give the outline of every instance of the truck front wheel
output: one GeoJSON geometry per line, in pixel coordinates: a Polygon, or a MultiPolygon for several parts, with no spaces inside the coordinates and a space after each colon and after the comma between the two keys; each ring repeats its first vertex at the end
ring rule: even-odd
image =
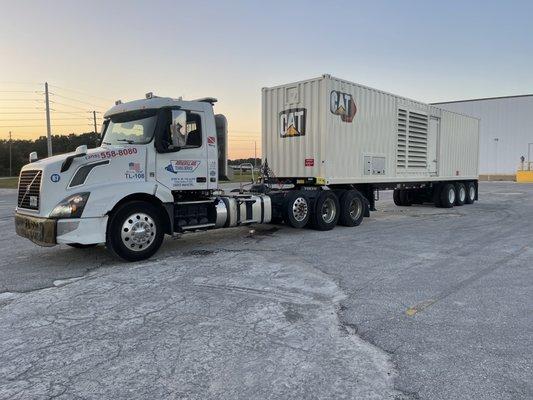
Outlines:
{"type": "Polygon", "coordinates": [[[164,236],[163,223],[156,207],[148,202],[138,201],[133,201],[121,205],[112,215],[108,224],[106,245],[110,251],[119,257],[127,261],[137,261],[147,259],[157,252],[162,243],[164,236]]]}

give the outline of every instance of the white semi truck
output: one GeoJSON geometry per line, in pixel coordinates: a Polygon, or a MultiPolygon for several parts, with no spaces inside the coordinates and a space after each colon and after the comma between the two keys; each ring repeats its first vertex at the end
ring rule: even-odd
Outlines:
{"type": "Polygon", "coordinates": [[[145,99],[123,103],[119,101],[104,116],[101,145],[93,150],[81,145],[75,152],[38,160],[35,153],[30,154],[30,161],[20,172],[15,224],[17,233],[40,245],[50,246],[62,243],[75,247],[88,247],[103,243],[116,255],[128,261],[147,259],[159,249],[165,235],[176,235],[193,231],[234,227],[240,225],[282,222],[295,228],[310,226],[319,230],[331,230],[338,224],[357,227],[372,210],[381,190],[394,188],[394,200],[397,205],[430,202],[442,207],[459,206],[477,201],[478,153],[478,120],[346,81],[324,75],[319,78],[263,89],[263,163],[261,178],[246,191],[224,193],[218,185],[227,173],[227,123],[224,116],[213,114],[214,98],[207,98],[190,101],[146,95],[145,99]]]}

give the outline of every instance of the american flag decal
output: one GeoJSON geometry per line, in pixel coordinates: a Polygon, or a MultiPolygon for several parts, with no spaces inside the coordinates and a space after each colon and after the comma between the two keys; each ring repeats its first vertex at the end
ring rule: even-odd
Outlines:
{"type": "Polygon", "coordinates": [[[129,169],[132,171],[139,172],[141,170],[140,165],[141,164],[137,163],[130,162],[129,165],[129,169]]]}
{"type": "Polygon", "coordinates": [[[216,141],[216,138],[213,136],[208,136],[208,144],[211,145],[215,145],[216,141]]]}

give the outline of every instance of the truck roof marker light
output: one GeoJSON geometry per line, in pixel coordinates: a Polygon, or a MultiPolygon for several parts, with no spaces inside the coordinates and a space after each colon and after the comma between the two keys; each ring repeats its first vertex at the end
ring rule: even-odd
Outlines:
{"type": "Polygon", "coordinates": [[[115,101],[115,105],[119,105],[123,103],[122,102],[119,98],[119,100],[115,101]]]}
{"type": "Polygon", "coordinates": [[[153,92],[148,92],[148,94],[147,92],[145,96],[146,98],[147,99],[151,99],[155,96],[153,96],[153,92]]]}

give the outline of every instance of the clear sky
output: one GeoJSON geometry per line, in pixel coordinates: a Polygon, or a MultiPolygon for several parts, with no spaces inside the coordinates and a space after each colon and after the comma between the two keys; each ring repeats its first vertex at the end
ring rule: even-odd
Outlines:
{"type": "Polygon", "coordinates": [[[6,138],[11,129],[14,138],[35,137],[46,133],[42,100],[43,82],[48,81],[51,86],[53,134],[91,131],[89,110],[105,111],[115,99],[129,100],[140,98],[149,90],[158,95],[189,98],[208,96],[218,97],[216,111],[227,115],[230,126],[231,148],[230,157],[253,156],[254,139],[260,148],[260,88],[308,78],[325,73],[426,102],[529,93],[533,93],[533,1],[287,1],[30,1],[0,0],[0,138],[6,138]]]}

